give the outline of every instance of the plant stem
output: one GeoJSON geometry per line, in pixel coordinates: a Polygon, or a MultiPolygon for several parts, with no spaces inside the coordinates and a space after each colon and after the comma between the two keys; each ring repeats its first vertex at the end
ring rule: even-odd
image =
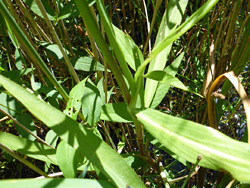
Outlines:
{"type": "Polygon", "coordinates": [[[53,38],[58,46],[65,60],[66,66],[68,67],[69,71],[73,77],[76,83],[79,83],[80,81],[70,61],[68,56],[65,51],[59,38],[53,26],[48,17],[45,9],[41,1],[42,0],[36,0],[38,6],[43,15],[44,18],[47,25],[48,26],[53,38]]]}

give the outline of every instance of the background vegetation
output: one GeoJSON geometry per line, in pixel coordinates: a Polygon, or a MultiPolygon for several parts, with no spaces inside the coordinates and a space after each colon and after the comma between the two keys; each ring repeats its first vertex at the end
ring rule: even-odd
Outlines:
{"type": "Polygon", "coordinates": [[[12,187],[17,185],[42,187],[61,186],[114,187],[247,187],[250,182],[250,152],[248,123],[250,103],[248,99],[249,87],[250,33],[250,2],[241,0],[228,1],[208,0],[210,1],[163,0],[127,0],[86,1],[78,0],[2,0],[0,4],[0,113],[1,118],[0,137],[0,168],[1,186],[12,187]],[[6,179],[23,179],[18,181],[12,181],[6,179]],[[41,180],[33,179],[39,176],[41,180]]]}

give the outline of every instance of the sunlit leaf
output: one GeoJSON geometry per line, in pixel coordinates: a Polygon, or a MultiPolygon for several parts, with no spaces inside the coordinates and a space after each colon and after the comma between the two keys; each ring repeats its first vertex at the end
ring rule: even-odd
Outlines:
{"type": "Polygon", "coordinates": [[[212,128],[190,121],[168,115],[152,109],[147,109],[137,113],[136,116],[141,123],[143,124],[145,129],[163,145],[172,152],[190,162],[195,163],[197,162],[197,157],[201,155],[201,159],[198,165],[208,168],[229,173],[237,180],[245,182],[250,182],[250,145],[246,143],[235,140],[212,128]]]}

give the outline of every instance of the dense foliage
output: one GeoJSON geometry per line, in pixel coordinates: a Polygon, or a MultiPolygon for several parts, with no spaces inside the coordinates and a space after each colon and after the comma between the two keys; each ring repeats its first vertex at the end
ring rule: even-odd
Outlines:
{"type": "Polygon", "coordinates": [[[0,186],[7,187],[19,186],[32,187],[75,187],[154,187],[247,187],[250,182],[250,135],[249,124],[250,102],[248,98],[249,87],[250,39],[250,2],[240,0],[230,1],[206,0],[208,1],[166,0],[147,1],[101,0],[2,0],[0,4],[0,144],[1,151],[0,156],[0,186]],[[6,179],[20,179],[15,181],[6,179]]]}

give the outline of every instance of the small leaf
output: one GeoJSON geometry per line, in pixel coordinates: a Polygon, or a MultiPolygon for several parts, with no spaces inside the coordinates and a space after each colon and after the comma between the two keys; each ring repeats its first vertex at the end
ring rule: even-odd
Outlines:
{"type": "Polygon", "coordinates": [[[57,141],[59,137],[58,136],[53,130],[49,130],[46,135],[45,138],[46,143],[47,143],[52,146],[55,147],[56,147],[57,141]]]}
{"type": "Polygon", "coordinates": [[[133,121],[131,116],[127,110],[127,105],[124,103],[108,103],[110,104],[105,104],[102,108],[101,115],[100,119],[109,121],[114,122],[122,122],[126,123],[127,122],[131,122],[133,121]]]}
{"type": "MultiPolygon", "coordinates": [[[[106,104],[105,103],[105,94],[103,86],[103,78],[101,78],[98,83],[97,86],[98,90],[99,89],[102,102],[102,105],[106,104]]],[[[107,92],[107,101],[109,101],[111,96],[113,93],[113,91],[114,87],[112,88],[108,91],[107,92]]]]}
{"type": "MultiPolygon", "coordinates": [[[[150,105],[151,108],[154,108],[159,105],[165,96],[168,91],[169,91],[170,85],[168,85],[162,82],[160,82],[157,86],[157,88],[152,100],[152,103],[150,105]]],[[[178,56],[171,64],[164,69],[164,71],[173,76],[175,76],[178,70],[178,68],[180,65],[182,58],[183,60],[184,53],[184,52],[178,56]]]]}
{"type": "Polygon", "coordinates": [[[66,110],[65,108],[64,113],[73,119],[76,120],[79,112],[81,108],[82,104],[82,98],[84,94],[86,80],[89,78],[87,76],[86,78],[76,85],[70,92],[69,97],[69,101],[68,99],[66,110]]]}
{"type": "Polygon", "coordinates": [[[159,81],[168,85],[170,85],[183,90],[189,92],[193,93],[203,98],[203,96],[189,89],[177,78],[163,71],[153,71],[148,73],[144,76],[147,78],[152,79],[158,81],[159,81]]]}
{"type": "Polygon", "coordinates": [[[98,89],[95,85],[90,82],[86,82],[82,98],[82,112],[84,116],[89,124],[89,125],[93,126],[100,120],[102,101],[100,95],[100,93],[98,89]]]}
{"type": "Polygon", "coordinates": [[[77,169],[77,160],[79,160],[79,157],[75,149],[71,146],[66,143],[67,142],[61,141],[57,148],[56,154],[57,160],[59,166],[62,171],[65,178],[75,178],[77,174],[76,175],[77,169]]]}
{"type": "Polygon", "coordinates": [[[143,61],[143,56],[141,51],[131,38],[130,36],[126,34],[122,31],[113,25],[113,27],[116,39],[122,49],[123,54],[124,52],[125,59],[126,61],[133,70],[137,70],[137,69],[141,64],[143,61]]]}
{"type": "MultiPolygon", "coordinates": [[[[53,57],[59,60],[63,60],[64,59],[60,49],[58,45],[56,44],[51,44],[47,42],[40,42],[40,45],[53,57]]],[[[67,53],[69,52],[64,48],[64,49],[66,52],[67,53]]]]}
{"type": "MultiPolygon", "coordinates": [[[[81,57],[79,58],[75,58],[71,60],[72,63],[74,68],[79,71],[93,72],[94,71],[103,71],[105,70],[103,65],[92,58],[88,57],[81,57]]],[[[110,72],[109,69],[108,72],[110,72]]]]}

